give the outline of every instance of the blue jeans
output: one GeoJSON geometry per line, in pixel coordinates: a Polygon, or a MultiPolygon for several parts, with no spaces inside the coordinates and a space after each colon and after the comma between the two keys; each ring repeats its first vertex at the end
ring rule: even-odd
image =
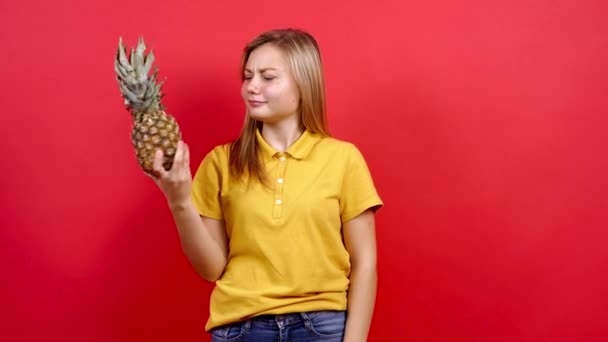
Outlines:
{"type": "Polygon", "coordinates": [[[346,311],[315,311],[313,312],[278,315],[269,315],[254,317],[248,320],[241,322],[222,326],[215,328],[210,331],[213,342],[316,342],[320,341],[327,342],[339,342],[343,341],[346,317],[346,311]]]}

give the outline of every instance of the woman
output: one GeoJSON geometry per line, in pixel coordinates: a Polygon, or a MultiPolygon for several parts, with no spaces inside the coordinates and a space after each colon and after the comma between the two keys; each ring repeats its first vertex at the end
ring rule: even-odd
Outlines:
{"type": "Polygon", "coordinates": [[[264,32],[246,46],[242,61],[242,94],[247,110],[244,127],[239,137],[230,144],[219,145],[206,155],[192,180],[188,146],[180,141],[171,170],[166,171],[161,167],[162,152],[156,152],[155,168],[159,175],[155,180],[165,195],[177,226],[183,249],[196,270],[204,279],[215,283],[210,303],[210,316],[205,328],[212,333],[212,341],[366,341],[373,312],[376,290],[376,255],[374,214],[383,204],[377,193],[364,158],[354,145],[331,137],[327,128],[323,72],[318,44],[311,35],[300,30],[286,29],[264,32]]]}

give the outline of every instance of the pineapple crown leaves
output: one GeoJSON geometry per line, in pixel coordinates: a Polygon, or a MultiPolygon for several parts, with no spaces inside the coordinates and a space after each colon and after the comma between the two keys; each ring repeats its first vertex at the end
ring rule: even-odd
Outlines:
{"type": "Polygon", "coordinates": [[[122,37],[119,37],[119,45],[116,53],[114,67],[116,74],[119,87],[125,100],[125,105],[134,115],[149,112],[153,112],[165,109],[160,101],[164,94],[161,94],[161,88],[164,81],[157,82],[158,69],[157,67],[149,78],[148,76],[155,58],[152,50],[147,54],[145,54],[146,46],[143,38],[139,36],[137,45],[135,49],[131,48],[128,59],[122,37]]]}

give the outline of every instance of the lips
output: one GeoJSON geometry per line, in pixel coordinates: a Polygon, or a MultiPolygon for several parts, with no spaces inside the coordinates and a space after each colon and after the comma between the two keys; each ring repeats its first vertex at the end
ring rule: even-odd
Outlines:
{"type": "Polygon", "coordinates": [[[256,107],[263,105],[267,102],[263,101],[253,100],[248,100],[248,102],[251,106],[256,107]]]}

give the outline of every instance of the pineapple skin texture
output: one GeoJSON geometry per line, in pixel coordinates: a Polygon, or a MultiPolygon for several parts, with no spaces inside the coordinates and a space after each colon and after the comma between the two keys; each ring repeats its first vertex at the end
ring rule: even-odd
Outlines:
{"type": "Polygon", "coordinates": [[[140,120],[135,121],[131,133],[131,137],[137,160],[144,172],[151,175],[158,176],[158,173],[154,171],[153,164],[155,153],[157,149],[163,150],[163,161],[162,165],[165,170],[170,170],[172,166],[178,142],[181,140],[181,132],[176,120],[173,116],[162,111],[141,114],[140,120]]]}

